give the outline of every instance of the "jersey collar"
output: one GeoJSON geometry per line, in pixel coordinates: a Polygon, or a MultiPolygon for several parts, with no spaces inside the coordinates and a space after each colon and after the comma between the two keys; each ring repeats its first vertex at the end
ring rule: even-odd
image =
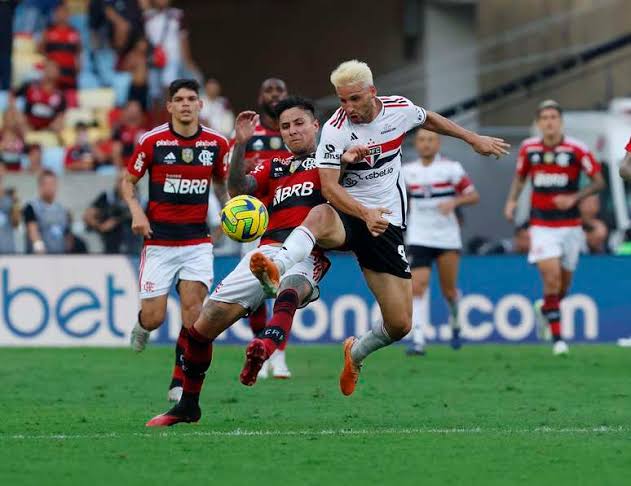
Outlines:
{"type": "Polygon", "coordinates": [[[171,134],[180,139],[185,140],[192,140],[196,138],[201,134],[202,130],[202,126],[198,124],[198,128],[196,132],[191,136],[184,136],[175,131],[173,127],[172,123],[169,122],[169,129],[171,133],[171,134]]]}

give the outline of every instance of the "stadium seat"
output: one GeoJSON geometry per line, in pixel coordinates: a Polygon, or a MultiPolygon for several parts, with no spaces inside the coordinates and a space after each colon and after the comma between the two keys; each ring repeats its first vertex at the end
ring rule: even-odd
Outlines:
{"type": "Polygon", "coordinates": [[[38,65],[42,63],[44,59],[44,57],[38,54],[33,53],[31,54],[21,54],[13,57],[12,76],[12,87],[19,87],[28,81],[39,77],[38,65]]]}
{"type": "Polygon", "coordinates": [[[80,90],[78,94],[79,98],[79,107],[85,109],[110,108],[114,106],[115,100],[115,93],[113,89],[107,88],[98,88],[94,89],[80,90]]]}
{"type": "Polygon", "coordinates": [[[24,55],[35,54],[37,49],[36,43],[34,39],[31,35],[27,34],[16,34],[13,38],[13,45],[12,47],[14,56],[20,56],[24,55]]]}
{"type": "Polygon", "coordinates": [[[59,147],[59,141],[57,136],[54,132],[50,131],[43,131],[32,131],[27,133],[25,137],[25,142],[30,145],[39,145],[43,148],[50,147],[59,147]]]}
{"type": "Polygon", "coordinates": [[[64,125],[67,127],[74,128],[78,122],[82,122],[88,125],[92,125],[96,120],[94,111],[92,109],[80,108],[71,108],[66,111],[64,117],[64,125]]]}
{"type": "Polygon", "coordinates": [[[47,147],[42,150],[42,167],[49,169],[58,174],[61,174],[64,170],[64,163],[65,149],[62,147],[47,147]]]}

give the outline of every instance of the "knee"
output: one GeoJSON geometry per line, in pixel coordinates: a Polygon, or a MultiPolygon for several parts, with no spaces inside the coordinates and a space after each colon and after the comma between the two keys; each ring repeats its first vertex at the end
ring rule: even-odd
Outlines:
{"type": "Polygon", "coordinates": [[[389,322],[388,328],[387,330],[390,337],[393,341],[398,341],[402,339],[411,331],[412,327],[412,322],[411,315],[408,315],[389,322]]]}
{"type": "Polygon", "coordinates": [[[142,309],[140,315],[140,319],[142,327],[148,331],[152,331],[160,327],[163,322],[165,318],[165,314],[162,310],[158,309],[142,309]]]}
{"type": "Polygon", "coordinates": [[[187,328],[190,328],[195,322],[198,318],[201,312],[202,306],[200,303],[191,304],[183,305],[181,309],[182,317],[182,325],[187,328]]]}

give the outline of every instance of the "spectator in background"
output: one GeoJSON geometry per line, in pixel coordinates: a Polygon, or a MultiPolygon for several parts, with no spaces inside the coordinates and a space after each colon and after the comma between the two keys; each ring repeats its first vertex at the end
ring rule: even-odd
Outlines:
{"type": "Polygon", "coordinates": [[[10,126],[6,126],[0,134],[0,164],[4,165],[7,171],[19,171],[21,168],[21,159],[25,149],[24,141],[17,130],[10,126]]]}
{"type": "Polygon", "coordinates": [[[27,171],[32,174],[39,176],[43,168],[42,160],[43,156],[41,146],[36,144],[32,144],[27,146],[26,151],[29,164],[27,168],[27,171]]]}
{"type": "Polygon", "coordinates": [[[583,231],[585,232],[585,246],[582,252],[593,254],[608,253],[609,249],[607,244],[609,232],[608,228],[604,221],[599,217],[601,208],[600,200],[598,194],[594,194],[583,199],[579,204],[579,210],[581,217],[583,231]]]}
{"type": "Polygon", "coordinates": [[[49,21],[53,11],[61,2],[61,0],[24,0],[17,2],[20,4],[18,18],[19,22],[15,29],[19,33],[35,34],[38,31],[42,30],[49,21]]]}
{"type": "Polygon", "coordinates": [[[512,238],[508,238],[497,241],[489,241],[488,239],[480,237],[473,238],[468,245],[468,249],[469,253],[479,255],[515,254],[528,254],[530,247],[530,239],[528,222],[516,227],[512,238]]]}
{"type": "Polygon", "coordinates": [[[132,78],[128,96],[128,100],[139,102],[143,111],[148,111],[149,95],[149,71],[148,60],[150,48],[148,41],[145,37],[141,37],[121,62],[119,67],[122,71],[126,71],[130,73],[132,78]]]}
{"type": "Polygon", "coordinates": [[[14,232],[20,222],[21,211],[19,201],[14,188],[5,188],[3,180],[6,170],[1,162],[0,164],[0,254],[11,254],[16,252],[14,237],[14,232]]]}
{"type": "Polygon", "coordinates": [[[43,33],[39,48],[41,53],[58,64],[60,72],[58,83],[59,88],[63,90],[77,88],[77,77],[80,69],[81,41],[80,33],[73,27],[69,23],[70,13],[68,8],[64,2],[57,6],[53,12],[53,20],[43,33]]]}
{"type": "Polygon", "coordinates": [[[78,122],[75,127],[75,132],[76,136],[74,145],[67,148],[65,159],[65,169],[69,171],[89,171],[94,170],[95,163],[92,145],[89,139],[89,135],[88,126],[82,122],[78,122]]]}
{"type": "Polygon", "coordinates": [[[200,121],[228,138],[233,133],[235,117],[230,107],[230,103],[225,97],[221,96],[221,85],[216,79],[211,78],[206,81],[204,93],[201,97],[203,105],[200,115],[200,121]]]}
{"type": "Polygon", "coordinates": [[[140,102],[131,100],[126,105],[118,125],[115,129],[113,135],[112,158],[114,164],[118,167],[126,167],[129,159],[132,155],[135,147],[140,137],[145,131],[145,118],[140,102]]]}
{"type": "Polygon", "coordinates": [[[16,94],[25,98],[25,109],[27,129],[32,130],[51,130],[59,134],[63,128],[63,116],[66,109],[66,104],[64,94],[58,87],[59,73],[59,68],[56,62],[48,58],[44,64],[43,76],[41,80],[25,84],[16,94]]]}
{"type": "Polygon", "coordinates": [[[88,228],[97,232],[101,236],[105,254],[128,254],[139,255],[142,244],[142,239],[131,231],[132,216],[127,205],[122,199],[120,192],[120,183],[125,173],[122,169],[118,175],[113,188],[100,194],[84,212],[84,222],[88,228]]]}
{"type": "Polygon", "coordinates": [[[143,27],[142,12],[137,0],[90,0],[88,12],[88,21],[95,46],[100,46],[103,36],[107,39],[109,46],[117,52],[120,60],[129,52],[143,33],[143,27]]]}
{"type": "Polygon", "coordinates": [[[169,84],[174,80],[180,77],[199,77],[199,71],[192,59],[187,29],[184,20],[183,10],[170,7],[170,0],[152,0],[153,9],[149,9],[145,14],[145,33],[151,46],[150,95],[153,101],[162,100],[169,84]],[[184,76],[183,70],[190,71],[184,76]]]}
{"type": "Polygon", "coordinates": [[[66,236],[70,228],[70,219],[68,210],[56,201],[58,185],[57,177],[54,172],[45,169],[38,177],[38,197],[27,203],[23,211],[24,220],[26,227],[26,253],[33,254],[61,254],[66,252],[66,236]]]}
{"type": "Polygon", "coordinates": [[[0,91],[5,91],[9,90],[11,86],[12,70],[12,54],[13,32],[13,21],[17,0],[0,0],[0,53],[3,53],[0,57],[0,91]]]}

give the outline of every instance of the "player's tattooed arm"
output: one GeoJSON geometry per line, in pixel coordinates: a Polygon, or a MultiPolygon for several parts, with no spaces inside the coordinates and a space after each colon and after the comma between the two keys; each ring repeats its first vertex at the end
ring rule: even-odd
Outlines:
{"type": "Polygon", "coordinates": [[[510,144],[506,143],[503,139],[499,138],[480,135],[464,128],[452,121],[435,112],[427,111],[427,117],[422,126],[426,129],[436,133],[461,139],[467,143],[478,153],[485,156],[493,156],[498,158],[509,153],[510,144]]]}
{"type": "Polygon", "coordinates": [[[236,143],[233,149],[230,165],[227,190],[232,197],[242,194],[255,194],[257,187],[257,183],[254,177],[246,173],[245,149],[246,144],[236,143]]]}
{"type": "Polygon", "coordinates": [[[513,221],[514,215],[515,210],[517,206],[517,201],[524,187],[526,182],[526,178],[521,176],[517,174],[513,179],[509,192],[505,206],[504,211],[504,215],[508,221],[513,221]]]}
{"type": "Polygon", "coordinates": [[[253,135],[260,116],[253,111],[245,111],[238,114],[235,123],[235,144],[230,162],[230,167],[228,179],[228,190],[231,196],[243,194],[252,194],[256,191],[257,185],[255,178],[246,173],[245,147],[248,141],[253,135]]]}
{"type": "Polygon", "coordinates": [[[619,173],[620,177],[627,181],[631,181],[631,152],[626,152],[626,155],[620,166],[619,173]]]}

